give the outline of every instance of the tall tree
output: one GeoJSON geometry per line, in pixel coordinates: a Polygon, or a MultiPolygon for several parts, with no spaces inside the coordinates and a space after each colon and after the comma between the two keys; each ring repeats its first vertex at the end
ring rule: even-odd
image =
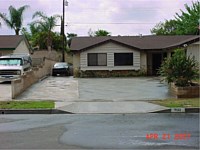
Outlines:
{"type": "Polygon", "coordinates": [[[48,50],[51,50],[53,38],[53,29],[55,28],[58,17],[59,18],[61,17],[58,15],[54,15],[49,17],[44,14],[43,12],[37,11],[38,12],[34,13],[33,17],[32,17],[33,19],[37,17],[39,19],[37,20],[32,23],[35,27],[36,29],[41,31],[40,33],[42,38],[43,36],[45,41],[46,43],[46,47],[47,45],[48,50]]]}
{"type": "Polygon", "coordinates": [[[186,4],[185,5],[186,12],[185,13],[182,9],[181,11],[181,15],[180,16],[177,12],[175,18],[177,22],[177,31],[176,29],[177,34],[196,34],[198,33],[198,29],[200,16],[200,2],[198,1],[194,2],[192,2],[192,6],[191,7],[186,4]]]}
{"type": "Polygon", "coordinates": [[[40,27],[35,27],[33,23],[32,23],[28,25],[29,27],[30,32],[29,33],[27,28],[22,28],[21,33],[23,35],[26,37],[33,47],[37,46],[38,44],[41,48],[41,45],[45,45],[40,43],[43,43],[43,40],[40,38],[44,38],[42,37],[41,36],[42,31],[40,27]]]}
{"type": "Polygon", "coordinates": [[[186,3],[185,6],[186,11],[180,10],[181,12],[181,14],[176,13],[175,16],[175,18],[171,20],[167,20],[163,23],[161,22],[156,25],[151,31],[151,33],[158,35],[162,35],[160,34],[167,35],[194,35],[199,34],[199,28],[200,10],[200,2],[198,1],[194,2],[193,1],[191,6],[188,6],[186,3]]]}
{"type": "Polygon", "coordinates": [[[111,36],[111,33],[105,30],[100,29],[96,31],[93,31],[90,29],[89,28],[88,35],[92,37],[105,36],[111,36]]]}
{"type": "Polygon", "coordinates": [[[73,33],[67,33],[67,42],[69,47],[70,47],[72,38],[75,37],[77,37],[77,34],[73,33]]]}
{"type": "Polygon", "coordinates": [[[94,36],[110,36],[111,34],[111,33],[105,30],[100,29],[94,32],[94,36]]]}
{"type": "Polygon", "coordinates": [[[151,32],[156,34],[157,35],[175,35],[176,33],[176,21],[174,20],[167,20],[163,23],[161,22],[156,25],[151,31],[151,32]]]}
{"type": "Polygon", "coordinates": [[[9,7],[9,16],[6,16],[8,15],[4,13],[0,13],[0,17],[5,23],[8,27],[15,30],[15,34],[18,35],[19,35],[19,31],[21,30],[23,22],[23,14],[25,10],[30,6],[27,5],[25,5],[17,9],[12,6],[9,7]]]}

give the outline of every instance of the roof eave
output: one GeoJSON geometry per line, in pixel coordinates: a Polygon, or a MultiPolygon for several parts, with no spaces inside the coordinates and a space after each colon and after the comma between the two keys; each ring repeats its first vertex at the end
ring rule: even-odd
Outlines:
{"type": "Polygon", "coordinates": [[[15,50],[17,48],[0,48],[0,50],[15,50]]]}
{"type": "Polygon", "coordinates": [[[165,49],[172,49],[182,47],[187,47],[189,45],[199,41],[199,37],[197,37],[191,40],[187,40],[176,45],[172,45],[168,47],[165,47],[165,49]],[[184,45],[187,44],[186,46],[184,45]]]}

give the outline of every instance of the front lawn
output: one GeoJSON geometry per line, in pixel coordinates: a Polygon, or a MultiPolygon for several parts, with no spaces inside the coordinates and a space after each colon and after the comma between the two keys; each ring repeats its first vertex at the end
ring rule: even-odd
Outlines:
{"type": "Polygon", "coordinates": [[[200,107],[200,103],[199,98],[191,98],[185,99],[187,98],[181,99],[174,99],[176,98],[172,99],[158,100],[153,100],[149,102],[160,105],[167,107],[173,108],[178,107],[186,108],[195,107],[200,107]]]}
{"type": "Polygon", "coordinates": [[[0,101],[0,109],[51,109],[55,107],[55,105],[53,101],[0,101]]]}

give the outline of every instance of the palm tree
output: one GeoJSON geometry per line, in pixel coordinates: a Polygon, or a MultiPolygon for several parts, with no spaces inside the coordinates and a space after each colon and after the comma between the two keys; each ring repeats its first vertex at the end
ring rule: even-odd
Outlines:
{"type": "Polygon", "coordinates": [[[54,15],[49,17],[44,14],[43,12],[38,11],[36,12],[35,12],[32,18],[38,17],[39,19],[33,22],[32,24],[41,31],[41,35],[45,36],[45,38],[44,39],[47,46],[48,50],[51,50],[53,37],[53,29],[55,28],[58,17],[59,18],[61,17],[58,15],[54,15]]]}
{"type": "Polygon", "coordinates": [[[7,15],[3,13],[0,13],[0,18],[5,22],[8,27],[15,30],[16,35],[19,35],[19,31],[21,30],[23,22],[23,14],[25,10],[30,6],[27,5],[25,5],[17,9],[12,6],[9,7],[9,17],[7,17],[7,15]]]}

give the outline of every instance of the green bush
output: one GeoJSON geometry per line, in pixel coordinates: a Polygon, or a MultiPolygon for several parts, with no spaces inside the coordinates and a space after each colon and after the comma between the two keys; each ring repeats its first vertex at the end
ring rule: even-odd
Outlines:
{"type": "Polygon", "coordinates": [[[199,67],[197,61],[190,57],[187,57],[183,49],[177,49],[173,55],[172,57],[168,58],[165,59],[161,66],[159,70],[159,74],[164,77],[167,82],[169,83],[174,82],[176,86],[182,86],[180,87],[189,86],[192,84],[192,80],[198,78],[199,76],[199,67]]]}

